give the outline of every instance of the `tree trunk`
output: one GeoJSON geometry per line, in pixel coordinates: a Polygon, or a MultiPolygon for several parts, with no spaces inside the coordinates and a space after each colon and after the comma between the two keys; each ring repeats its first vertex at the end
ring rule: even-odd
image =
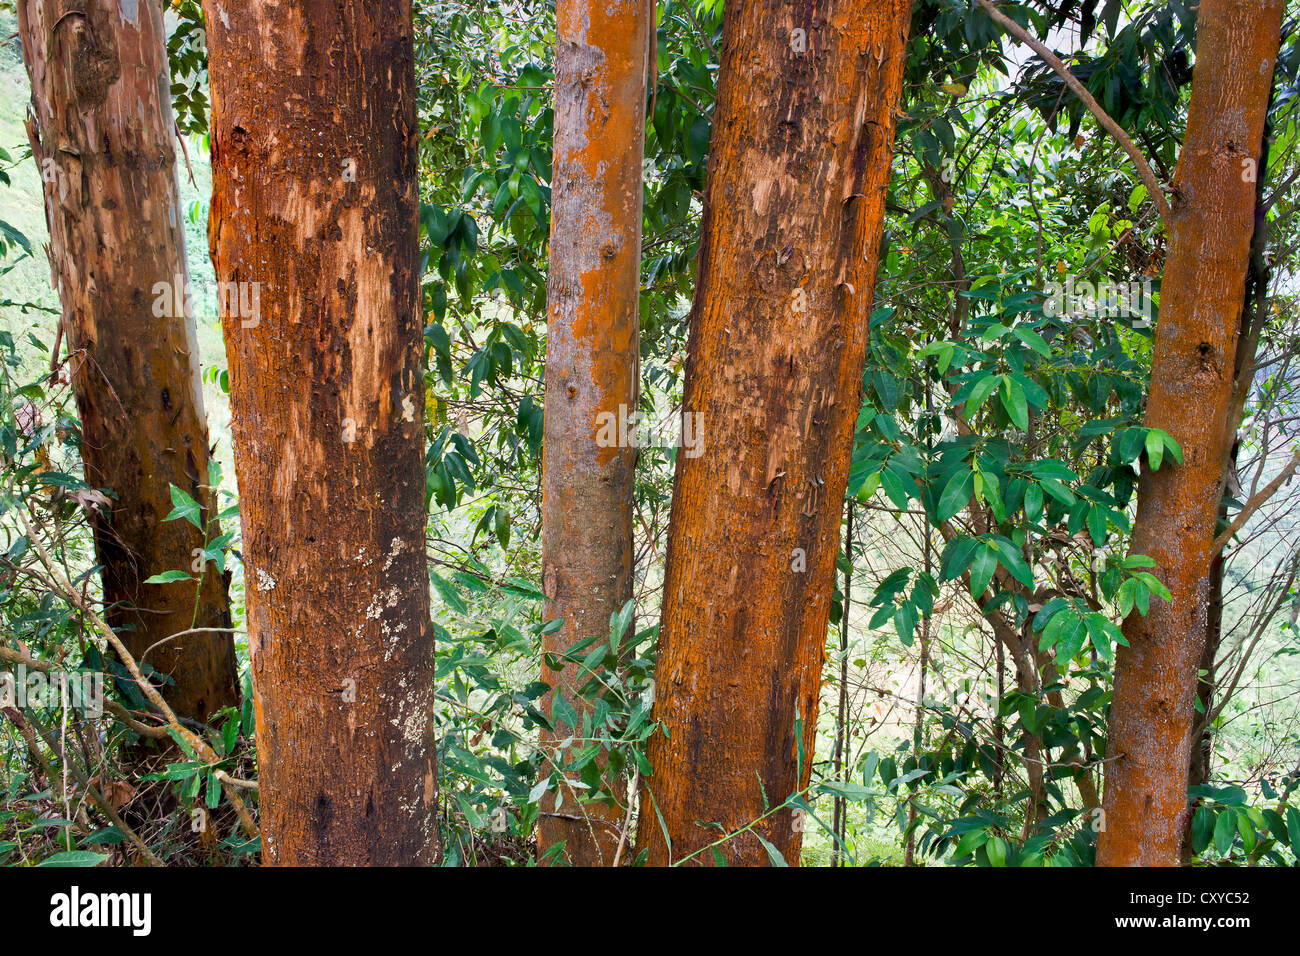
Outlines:
{"type": "MultiPolygon", "coordinates": [[[[584,637],[608,635],[610,617],[632,597],[632,510],[636,449],[633,439],[638,389],[638,312],[648,37],[652,12],[650,0],[558,0],[553,197],[548,306],[543,501],[543,577],[548,619],[566,619],[565,627],[546,637],[546,652],[559,656],[584,637]]],[[[573,865],[606,865],[613,860],[625,811],[617,802],[626,794],[615,785],[600,790],[607,799],[578,804],[575,789],[547,794],[538,828],[538,856],[563,843],[563,854],[573,865]]],[[[555,719],[553,731],[540,736],[551,760],[543,769],[548,773],[588,746],[580,730],[555,719]],[[561,755],[555,745],[571,736],[576,741],[561,755]]],[[[581,714],[589,710],[575,693],[592,676],[572,665],[558,672],[544,668],[541,676],[581,714]]],[[[553,716],[549,693],[544,712],[553,716]]]]}
{"type": "MultiPolygon", "coordinates": [[[[1211,712],[1218,680],[1215,667],[1222,640],[1224,572],[1226,563],[1224,551],[1220,551],[1212,557],[1210,566],[1206,637],[1198,667],[1195,727],[1202,727],[1200,734],[1194,734],[1189,751],[1189,763],[1186,783],[1189,790],[1208,782],[1213,750],[1213,733],[1208,716],[1211,712]]],[[[1180,864],[1189,865],[1192,859],[1191,832],[1191,817],[1202,802],[1193,799],[1184,818],[1184,829],[1180,851],[1180,864]]],[[[1226,526],[1226,508],[1222,508],[1223,526],[1226,526]]]]}
{"type": "MultiPolygon", "coordinates": [[[[854,513],[854,498],[848,498],[845,507],[845,519],[844,554],[847,561],[843,575],[843,596],[839,632],[839,644],[840,660],[834,746],[832,756],[833,779],[842,782],[844,761],[850,743],[848,721],[848,656],[853,565],[854,513]]],[[[836,795],[833,800],[833,817],[831,867],[839,867],[845,847],[847,828],[847,801],[843,795],[836,795]]]]}
{"type": "Polygon", "coordinates": [[[42,173],[53,281],[62,302],[62,326],[81,425],[82,451],[87,484],[109,490],[116,500],[92,519],[97,558],[101,565],[106,617],[133,656],[174,680],[162,693],[177,715],[202,720],[238,699],[234,648],[231,634],[196,634],[154,645],[185,630],[230,627],[226,581],[206,565],[199,583],[144,584],[145,579],[168,570],[191,570],[206,541],[202,532],[186,520],[163,521],[172,509],[170,486],[176,485],[202,506],[205,525],[216,536],[214,493],[207,487],[209,453],[194,318],[186,303],[188,279],[173,137],[174,126],[162,15],[154,0],[128,5],[109,0],[87,0],[75,5],[57,0],[24,0],[18,4],[19,31],[32,88],[32,117],[27,124],[34,157],[42,173]]]}
{"type": "MultiPolygon", "coordinates": [[[[1263,193],[1269,150],[1269,128],[1266,124],[1261,148],[1260,165],[1261,173],[1256,184],[1255,224],[1236,354],[1233,392],[1225,423],[1228,433],[1223,482],[1225,493],[1233,489],[1228,476],[1236,476],[1239,447],[1238,429],[1253,379],[1259,336],[1268,315],[1271,269],[1264,256],[1269,231],[1263,193]]],[[[1210,566],[1206,637],[1198,670],[1196,727],[1189,757],[1188,790],[1208,782],[1213,754],[1213,724],[1214,696],[1218,688],[1217,667],[1223,635],[1224,586],[1227,556],[1225,547],[1213,553],[1210,566]]],[[[1192,817],[1202,803],[1193,799],[1186,817],[1180,859],[1184,866],[1192,860],[1191,830],[1192,817]]],[[[1226,493],[1221,500],[1215,531],[1216,536],[1229,525],[1226,493]]]]}
{"type": "MultiPolygon", "coordinates": [[[[814,0],[794,6],[770,0],[738,0],[727,5],[683,407],[699,424],[703,453],[677,459],[657,668],[655,713],[667,732],[652,737],[640,835],[656,865],[680,860],[754,821],[808,785],[840,520],[861,383],[911,6],[909,0],[851,4],[814,0]]],[[[798,818],[789,809],[767,815],[755,828],[792,866],[798,862],[802,836],[798,818]]],[[[750,831],[718,848],[732,864],[765,864],[769,853],[750,831]]],[[[708,850],[691,858],[694,863],[712,863],[708,850]]]]}
{"type": "Polygon", "coordinates": [[[1183,465],[1166,460],[1158,470],[1143,469],[1131,550],[1152,557],[1173,601],[1153,600],[1147,617],[1132,613],[1123,628],[1129,644],[1117,653],[1104,802],[1105,822],[1098,849],[1099,865],[1178,865],[1187,811],[1187,781],[1198,668],[1205,643],[1212,540],[1220,502],[1239,323],[1254,224],[1255,173],[1279,37],[1283,0],[1202,0],[1198,21],[1197,54],[1187,132],[1175,179],[1171,231],[1145,424],[1169,432],[1182,445],[1183,465]]]}
{"type": "Polygon", "coordinates": [[[410,0],[297,0],[271,5],[205,0],[212,94],[213,193],[209,229],[217,277],[242,295],[224,319],[241,509],[259,754],[263,856],[270,865],[430,864],[438,854],[433,655],[425,549],[424,398],[418,264],[415,91],[410,0]]]}

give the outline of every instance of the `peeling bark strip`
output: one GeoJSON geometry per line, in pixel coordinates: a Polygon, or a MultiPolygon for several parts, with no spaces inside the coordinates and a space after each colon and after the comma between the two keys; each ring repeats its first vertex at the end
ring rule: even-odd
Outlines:
{"type": "MultiPolygon", "coordinates": [[[[732,831],[764,815],[764,796],[773,807],[808,783],[840,521],[861,382],[911,7],[910,0],[809,0],[793,4],[771,0],[728,2],[683,406],[703,421],[705,442],[699,458],[677,457],[656,681],[655,715],[671,733],[653,736],[639,834],[653,864],[679,860],[723,836],[710,822],[732,831]],[[797,774],[795,717],[802,720],[804,761],[797,774]]],[[[789,810],[768,817],[757,829],[794,865],[803,836],[789,810]]],[[[769,859],[760,842],[747,832],[721,848],[732,864],[761,864],[769,859]]],[[[711,863],[707,851],[692,862],[711,863]]]]}
{"type": "Polygon", "coordinates": [[[416,120],[410,0],[293,0],[276,4],[205,0],[213,100],[212,138],[214,183],[209,231],[219,281],[261,283],[260,315],[252,322],[228,315],[224,320],[241,509],[259,754],[263,857],[269,864],[430,864],[437,856],[433,654],[424,541],[424,405],[417,247],[416,120]]]}
{"type": "Polygon", "coordinates": [[[174,680],[163,695],[178,715],[202,720],[238,699],[233,641],[229,635],[193,635],[153,647],[169,636],[194,627],[230,627],[225,580],[209,567],[196,594],[194,584],[147,585],[140,582],[163,571],[190,568],[205,536],[186,520],[162,522],[171,511],[170,484],[187,491],[212,522],[214,498],[208,491],[208,443],[193,318],[183,309],[155,315],[156,285],[188,282],[177,182],[164,27],[156,0],[127,5],[113,0],[22,0],[17,7],[24,57],[32,88],[32,117],[27,124],[34,156],[42,175],[53,281],[62,302],[62,322],[82,432],[82,451],[87,483],[115,494],[110,514],[92,521],[107,610],[106,618],[134,657],[145,661],[174,680]]]}
{"type": "Polygon", "coordinates": [[[1198,668],[1206,637],[1211,547],[1219,505],[1228,431],[1224,425],[1232,394],[1234,363],[1254,221],[1254,178],[1279,40],[1283,0],[1202,0],[1198,21],[1197,52],[1187,131],[1175,178],[1172,225],[1145,424],[1169,431],[1182,445],[1183,465],[1167,461],[1156,471],[1143,471],[1131,550],[1152,557],[1173,601],[1153,601],[1147,618],[1132,614],[1123,629],[1130,646],[1117,652],[1104,801],[1105,823],[1097,851],[1100,865],[1177,865],[1187,804],[1187,776],[1198,668]]]}
{"type": "MultiPolygon", "coordinates": [[[[601,447],[596,438],[604,421],[623,421],[638,407],[638,313],[648,38],[652,5],[650,0],[558,0],[553,204],[549,270],[543,494],[543,574],[548,619],[566,619],[566,626],[546,638],[546,652],[559,655],[584,637],[608,634],[610,616],[632,597],[632,518],[635,447],[601,447]]],[[[614,801],[576,806],[576,791],[562,791],[564,817],[542,815],[538,829],[539,856],[563,841],[565,857],[575,865],[610,864],[615,854],[624,812],[614,801]]],[[[541,676],[582,713],[574,694],[591,676],[572,666],[558,673],[544,668],[541,676]]],[[[540,739],[548,751],[582,730],[559,725],[540,739]]],[[[587,746],[580,738],[563,756],[572,757],[587,746]]],[[[544,801],[543,812],[557,812],[553,792],[544,801]]],[[[544,705],[549,716],[552,700],[549,694],[544,705]]]]}

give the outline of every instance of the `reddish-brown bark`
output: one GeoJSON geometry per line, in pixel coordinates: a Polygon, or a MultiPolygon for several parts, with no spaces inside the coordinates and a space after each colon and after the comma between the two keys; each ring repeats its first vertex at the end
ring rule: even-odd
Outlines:
{"type": "Polygon", "coordinates": [[[1123,630],[1130,645],[1117,653],[1104,800],[1105,824],[1097,847],[1099,865],[1177,865],[1188,806],[1187,784],[1198,667],[1206,638],[1212,544],[1221,495],[1239,325],[1254,224],[1255,190],[1254,177],[1280,33],[1283,0],[1202,0],[1198,20],[1197,53],[1187,131],[1174,182],[1170,238],[1145,423],[1168,432],[1182,445],[1183,464],[1166,460],[1158,470],[1145,469],[1140,482],[1132,551],[1152,557],[1173,598],[1169,603],[1154,599],[1148,616],[1130,615],[1123,630]]]}
{"type": "Polygon", "coordinates": [[[259,759],[263,855],[270,864],[429,864],[437,854],[433,655],[425,549],[424,400],[418,275],[415,90],[410,0],[297,0],[276,4],[207,1],[214,185],[209,228],[218,281],[261,282],[259,315],[228,314],[224,319],[242,524],[259,759]]]}
{"type": "Polygon", "coordinates": [[[62,301],[62,322],[80,421],[86,481],[115,495],[109,515],[97,514],[92,522],[109,622],[132,655],[175,681],[162,692],[176,714],[201,720],[238,699],[233,641],[230,634],[193,634],[159,644],[170,636],[195,628],[230,627],[225,580],[208,564],[200,583],[143,584],[147,578],[168,570],[189,570],[205,543],[203,532],[185,520],[163,521],[172,509],[170,485],[181,488],[203,507],[211,535],[215,535],[214,496],[207,487],[209,453],[193,317],[184,306],[188,278],[178,188],[164,26],[156,0],[129,5],[110,0],[24,0],[18,4],[19,31],[32,88],[32,115],[28,127],[34,157],[42,173],[53,279],[62,301]]]}
{"type": "MultiPolygon", "coordinates": [[[[559,655],[585,636],[608,634],[610,617],[632,597],[632,517],[635,446],[606,441],[620,434],[619,422],[635,421],[638,385],[638,311],[648,37],[652,4],[647,0],[558,0],[553,197],[548,304],[543,502],[543,581],[549,619],[565,619],[565,626],[546,638],[546,651],[559,655]]],[[[546,795],[538,828],[539,856],[563,841],[563,857],[576,865],[609,864],[614,856],[625,811],[617,805],[621,792],[615,785],[607,800],[578,805],[579,788],[546,795]]],[[[580,731],[558,722],[540,738],[550,757],[546,772],[588,746],[580,731]],[[555,745],[572,736],[575,742],[561,755],[555,745]]],[[[558,672],[543,667],[542,677],[581,714],[587,709],[575,693],[591,676],[572,665],[558,672]]]]}
{"type": "MultiPolygon", "coordinates": [[[[639,836],[654,865],[680,861],[724,835],[746,826],[808,784],[812,757],[839,526],[862,376],[911,5],[908,0],[870,2],[741,0],[727,5],[684,402],[699,424],[702,454],[677,458],[657,668],[655,714],[669,733],[653,736],[649,753],[654,775],[645,781],[639,836]],[[797,766],[796,719],[802,722],[802,773],[797,766]]],[[[792,865],[798,861],[802,835],[790,810],[769,816],[756,828],[792,865]]],[[[720,850],[732,864],[766,864],[769,855],[751,832],[728,841],[720,850]]],[[[712,863],[709,851],[691,862],[712,863]]]]}

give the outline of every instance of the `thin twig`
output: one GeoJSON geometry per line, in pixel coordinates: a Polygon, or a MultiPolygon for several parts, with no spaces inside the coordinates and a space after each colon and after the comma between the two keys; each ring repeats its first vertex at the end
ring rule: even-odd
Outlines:
{"type": "MultiPolygon", "coordinates": [[[[64,765],[74,776],[90,798],[112,823],[129,840],[139,848],[151,865],[164,866],[163,862],[148,846],[143,840],[118,814],[104,796],[72,760],[64,755],[64,765]]],[[[46,768],[47,775],[52,774],[52,769],[40,752],[36,737],[36,733],[29,724],[30,718],[26,718],[15,708],[4,708],[4,713],[18,728],[29,748],[37,758],[46,768]]],[[[52,742],[46,739],[46,744],[57,751],[52,742]]]]}
{"type": "MultiPolygon", "coordinates": [[[[210,764],[218,763],[220,758],[202,738],[184,726],[155,687],[144,678],[135,660],[118,636],[104,621],[53,562],[24,511],[20,509],[17,513],[31,545],[55,582],[116,651],[120,660],[150,702],[168,722],[170,731],[190,746],[201,759],[210,764]]],[[[237,788],[218,778],[224,792],[234,808],[251,839],[261,834],[237,788]]]]}
{"type": "Polygon", "coordinates": [[[1216,537],[1212,546],[1211,554],[1216,554],[1224,548],[1252,515],[1288,480],[1293,476],[1300,465],[1300,448],[1297,448],[1291,459],[1278,475],[1250,498],[1232,522],[1221,534],[1216,537]]]}
{"type": "MultiPolygon", "coordinates": [[[[102,707],[136,733],[154,739],[163,739],[168,737],[166,727],[154,727],[143,724],[133,719],[127,709],[114,701],[105,699],[102,707]]],[[[48,673],[57,669],[56,664],[31,658],[0,645],[0,662],[24,666],[29,669],[48,673]]]]}

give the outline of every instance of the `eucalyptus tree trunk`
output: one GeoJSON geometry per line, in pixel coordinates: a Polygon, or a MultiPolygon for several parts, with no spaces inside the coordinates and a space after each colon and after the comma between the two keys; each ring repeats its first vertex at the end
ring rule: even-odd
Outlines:
{"type": "Polygon", "coordinates": [[[202,720],[238,699],[232,634],[211,631],[231,627],[225,579],[203,560],[204,532],[186,520],[163,521],[172,510],[171,485],[180,488],[203,508],[201,522],[212,537],[217,534],[194,317],[188,306],[188,283],[163,18],[156,0],[127,4],[111,0],[19,0],[18,23],[32,95],[28,134],[42,176],[52,277],[62,304],[61,323],[81,427],[81,451],[88,485],[108,491],[112,500],[91,515],[97,559],[101,566],[106,618],[135,658],[172,679],[161,691],[177,715],[202,720]],[[144,584],[149,577],[173,570],[194,571],[193,580],[162,584],[144,584]]]}
{"type": "Polygon", "coordinates": [[[433,862],[438,846],[434,728],[434,663],[425,550],[424,389],[418,262],[415,88],[410,0],[290,0],[275,4],[206,0],[212,115],[213,194],[209,231],[218,280],[241,292],[241,306],[224,316],[241,512],[259,759],[263,856],[271,864],[404,864],[433,862]]]}
{"type": "Polygon", "coordinates": [[[1182,446],[1182,465],[1166,459],[1159,469],[1143,469],[1131,551],[1151,557],[1173,600],[1153,600],[1147,617],[1131,614],[1123,629],[1129,645],[1117,651],[1104,798],[1105,824],[1098,845],[1099,865],[1177,865],[1189,810],[1187,788],[1199,665],[1205,645],[1214,535],[1232,426],[1224,427],[1231,407],[1242,304],[1253,235],[1257,168],[1275,60],[1278,53],[1283,0],[1202,0],[1198,20],[1197,51],[1187,131],[1174,182],[1171,229],[1145,424],[1169,432],[1182,446]]]}
{"type": "MultiPolygon", "coordinates": [[[[638,385],[638,313],[648,38],[653,13],[651,0],[558,0],[557,11],[553,200],[548,302],[543,483],[543,579],[548,619],[564,619],[566,625],[546,638],[545,652],[559,656],[584,637],[608,635],[611,615],[632,598],[632,515],[636,447],[620,437],[635,434],[638,385]]],[[[544,856],[563,843],[562,857],[577,866],[613,863],[625,811],[618,803],[627,795],[613,783],[589,802],[579,802],[582,789],[563,786],[545,796],[538,828],[538,855],[544,856]]],[[[544,667],[541,678],[554,686],[543,706],[554,724],[540,736],[549,758],[543,772],[559,769],[589,745],[579,727],[568,726],[553,706],[555,694],[562,695],[580,718],[591,709],[577,692],[591,676],[572,664],[556,672],[544,667]],[[558,746],[568,738],[574,742],[562,752],[558,746]]]]}
{"type": "Polygon", "coordinates": [[[800,854],[803,821],[789,809],[768,813],[809,783],[840,520],[863,370],[911,6],[910,0],[851,3],[819,0],[793,5],[772,0],[737,0],[727,4],[683,408],[699,422],[702,454],[677,458],[657,663],[655,713],[667,732],[652,737],[639,832],[652,864],[715,862],[709,844],[763,819],[716,849],[731,864],[762,864],[772,858],[757,833],[793,866],[800,854]]]}

